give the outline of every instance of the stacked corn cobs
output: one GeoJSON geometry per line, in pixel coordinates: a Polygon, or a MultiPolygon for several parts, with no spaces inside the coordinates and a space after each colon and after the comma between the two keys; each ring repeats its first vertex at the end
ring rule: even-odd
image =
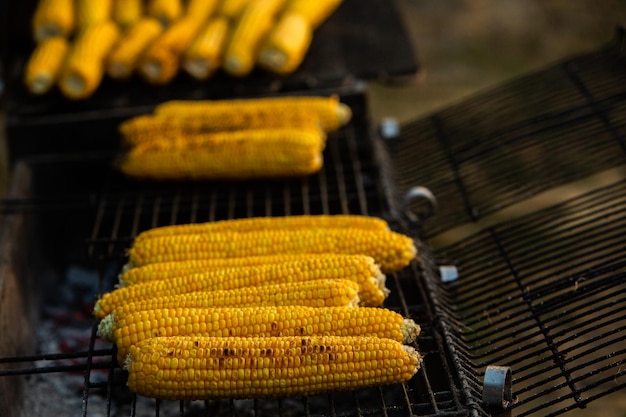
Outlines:
{"type": "Polygon", "coordinates": [[[147,0],[39,0],[32,20],[33,36],[37,44],[25,69],[25,84],[33,94],[44,94],[57,84],[64,95],[72,99],[81,99],[91,96],[98,87],[105,73],[115,79],[126,79],[136,72],[151,84],[166,84],[176,76],[181,68],[191,76],[200,80],[207,79],[220,68],[232,76],[243,77],[250,73],[256,65],[274,73],[284,75],[295,71],[302,61],[309,47],[314,31],[340,4],[342,0],[147,0]]]}
{"type": "Polygon", "coordinates": [[[117,361],[129,371],[128,387],[139,395],[163,399],[252,398],[298,396],[398,383],[409,380],[419,369],[421,357],[411,345],[421,330],[415,322],[381,306],[388,294],[384,275],[405,268],[416,256],[415,243],[407,236],[390,230],[386,222],[374,217],[350,215],[295,216],[252,218],[154,228],[138,235],[129,251],[129,261],[122,271],[118,288],[102,296],[95,305],[94,314],[101,320],[98,334],[117,345],[117,361]]]}
{"type": "Polygon", "coordinates": [[[213,179],[249,179],[303,176],[319,171],[323,165],[323,151],[326,145],[327,133],[338,129],[350,120],[351,112],[348,106],[340,102],[337,97],[306,96],[286,97],[271,98],[203,101],[175,101],[163,103],[157,107],[153,114],[140,116],[127,120],[120,125],[123,151],[116,165],[121,172],[132,177],[158,180],[213,179]]]}

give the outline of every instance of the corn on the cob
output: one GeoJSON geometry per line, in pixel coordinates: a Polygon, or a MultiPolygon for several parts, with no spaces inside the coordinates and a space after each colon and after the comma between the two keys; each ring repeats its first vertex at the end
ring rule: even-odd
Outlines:
{"type": "Polygon", "coordinates": [[[76,0],[77,24],[80,30],[82,30],[92,25],[102,23],[112,19],[113,4],[113,0],[76,0]]]}
{"type": "Polygon", "coordinates": [[[410,379],[419,370],[421,357],[414,348],[389,339],[372,337],[342,337],[338,336],[245,338],[211,338],[178,336],[151,338],[131,347],[130,353],[125,362],[125,367],[129,372],[128,385],[131,390],[142,396],[174,400],[220,398],[248,398],[302,396],[404,382],[410,379]]]}
{"type": "MultiPolygon", "coordinates": [[[[240,288],[228,290],[203,291],[141,299],[135,302],[130,302],[114,309],[108,315],[120,312],[124,314],[134,311],[168,308],[204,308],[249,306],[250,307],[299,305],[314,307],[357,307],[359,303],[359,286],[357,282],[345,279],[317,279],[309,281],[292,282],[240,288]]],[[[105,319],[106,313],[97,302],[94,309],[94,315],[99,319],[105,319]]]]}
{"type": "Polygon", "coordinates": [[[66,55],[68,48],[68,41],[62,37],[53,37],[40,42],[33,52],[26,66],[24,81],[29,91],[34,94],[43,94],[49,91],[56,81],[66,55]]]}
{"type": "Polygon", "coordinates": [[[149,15],[159,20],[164,27],[167,27],[183,15],[183,6],[181,0],[149,0],[147,7],[147,11],[149,15]]]}
{"type": "Polygon", "coordinates": [[[52,37],[68,37],[73,33],[76,23],[75,8],[74,10],[73,0],[39,0],[34,13],[32,22],[33,34],[34,39],[39,42],[52,37]]]}
{"type": "Polygon", "coordinates": [[[241,15],[235,24],[232,35],[227,46],[225,54],[223,68],[228,74],[239,77],[245,76],[251,72],[254,66],[256,53],[259,43],[274,23],[275,16],[279,10],[283,5],[285,0],[254,0],[246,6],[241,15]]]}
{"type": "Polygon", "coordinates": [[[183,68],[193,77],[199,80],[203,80],[209,77],[220,68],[225,46],[228,39],[229,23],[227,19],[223,17],[216,17],[209,22],[200,32],[183,57],[183,68]]]}
{"type": "Polygon", "coordinates": [[[289,2],[285,8],[285,12],[289,12],[298,13],[310,22],[311,26],[315,29],[325,21],[338,7],[342,2],[342,0],[289,0],[289,2]]]}
{"type": "Polygon", "coordinates": [[[95,303],[94,312],[101,316],[108,314],[120,306],[130,302],[136,302],[146,298],[180,294],[201,291],[224,290],[272,284],[327,279],[347,279],[358,283],[360,303],[365,306],[377,306],[382,304],[389,291],[385,286],[385,276],[368,256],[355,257],[349,261],[336,261],[337,257],[327,260],[316,259],[305,266],[296,267],[280,264],[214,269],[190,275],[178,276],[169,279],[155,280],[120,288],[105,294],[95,303]]]}
{"type": "MultiPolygon", "coordinates": [[[[154,113],[158,116],[170,116],[174,117],[187,116],[200,116],[215,120],[217,116],[221,116],[228,112],[240,114],[243,120],[254,120],[255,127],[262,123],[255,120],[266,121],[272,119],[279,119],[288,118],[290,114],[294,113],[298,114],[307,113],[316,115],[319,119],[322,129],[328,132],[336,130],[350,121],[352,114],[349,106],[340,102],[337,96],[324,97],[320,96],[301,96],[289,97],[281,97],[250,99],[226,100],[176,101],[168,101],[157,106],[154,113]]],[[[247,128],[247,124],[240,127],[247,128]]]]}
{"type": "Polygon", "coordinates": [[[372,257],[385,273],[396,271],[408,265],[416,255],[417,251],[413,241],[410,237],[391,231],[370,230],[353,228],[329,228],[327,229],[308,229],[292,230],[284,229],[241,232],[219,232],[200,234],[191,234],[156,237],[136,242],[129,251],[130,261],[135,266],[158,262],[208,258],[225,258],[266,255],[282,253],[333,253],[360,254],[372,257]]]}
{"type": "Polygon", "coordinates": [[[160,36],[155,39],[145,52],[140,61],[139,69],[144,78],[150,83],[159,84],[166,84],[176,76],[181,62],[182,56],[193,40],[202,26],[203,23],[191,17],[184,17],[172,23],[160,36]]]}
{"type": "Polygon", "coordinates": [[[321,169],[323,163],[322,154],[326,138],[324,132],[318,129],[277,128],[190,135],[169,137],[163,140],[140,144],[130,149],[119,161],[118,169],[126,175],[137,178],[166,179],[247,179],[285,177],[308,175],[321,169]]]}
{"type": "Polygon", "coordinates": [[[332,215],[297,215],[242,218],[199,223],[163,226],[150,229],[142,232],[135,238],[135,242],[154,237],[187,234],[201,234],[219,232],[243,232],[263,230],[279,230],[345,228],[358,228],[368,230],[374,230],[385,231],[389,230],[389,225],[384,219],[372,216],[344,214],[336,214],[332,215]]]}
{"type": "Polygon", "coordinates": [[[217,11],[217,14],[225,17],[233,21],[237,19],[241,14],[245,8],[252,0],[223,0],[220,6],[217,11]]]}
{"type": "Polygon", "coordinates": [[[185,14],[196,19],[202,21],[200,22],[206,23],[209,18],[213,16],[218,6],[219,0],[188,0],[186,7],[185,14]]]}
{"type": "Polygon", "coordinates": [[[79,35],[70,49],[65,65],[62,71],[59,86],[64,94],[71,99],[80,99],[88,97],[96,90],[100,83],[103,75],[106,57],[119,37],[119,30],[116,24],[110,20],[86,27],[79,35]]]}
{"type": "Polygon", "coordinates": [[[143,0],[114,0],[112,15],[114,21],[124,30],[132,27],[144,16],[143,4],[143,0]]]}
{"type": "Polygon", "coordinates": [[[271,337],[290,336],[370,336],[383,337],[405,343],[412,343],[419,333],[419,327],[413,320],[404,318],[399,314],[387,309],[371,307],[354,308],[344,307],[327,307],[281,306],[277,307],[231,307],[201,309],[195,308],[179,308],[137,311],[126,314],[114,313],[111,318],[100,323],[99,332],[100,336],[116,343],[119,363],[123,363],[130,346],[154,336],[252,337],[257,336],[271,337]]]}
{"type": "Polygon", "coordinates": [[[151,17],[144,17],[131,26],[114,48],[109,55],[107,61],[107,74],[113,78],[120,79],[125,79],[130,77],[135,69],[142,53],[162,32],[162,27],[158,21],[151,17]]]}
{"type": "Polygon", "coordinates": [[[258,62],[260,66],[270,71],[281,75],[285,75],[291,73],[296,70],[303,60],[312,40],[313,34],[313,29],[307,20],[298,13],[284,13],[275,26],[270,31],[261,44],[258,55],[258,62]]]}

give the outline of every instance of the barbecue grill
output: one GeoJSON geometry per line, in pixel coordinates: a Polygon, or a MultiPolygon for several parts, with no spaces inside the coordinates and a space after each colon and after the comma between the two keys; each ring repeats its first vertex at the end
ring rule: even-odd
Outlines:
{"type": "MultiPolygon", "coordinates": [[[[402,125],[398,136],[381,137],[368,119],[366,86],[356,81],[333,89],[354,111],[351,123],[330,136],[321,173],[300,179],[223,183],[214,182],[167,184],[128,180],[109,168],[116,146],[102,141],[99,149],[25,155],[15,161],[10,196],[2,202],[1,330],[16,337],[0,341],[0,412],[10,417],[42,412],[88,416],[198,415],[221,416],[419,416],[560,415],[626,387],[626,324],[621,314],[625,305],[626,159],[626,82],[625,35],[620,29],[614,43],[511,82],[421,120],[402,125]],[[97,295],[112,288],[134,235],[154,226],[244,217],[353,212],[382,217],[396,230],[413,236],[419,248],[419,261],[388,279],[391,294],[384,305],[414,319],[423,329],[415,344],[425,359],[416,377],[404,384],[310,397],[263,400],[156,401],[134,396],[125,386],[126,376],[115,361],[114,347],[97,339],[90,309],[97,295]]],[[[102,122],[113,122],[138,110],[102,112],[102,122]]],[[[61,117],[52,123],[62,125],[68,121],[61,117]]],[[[325,95],[326,90],[307,90],[325,95]]]]}

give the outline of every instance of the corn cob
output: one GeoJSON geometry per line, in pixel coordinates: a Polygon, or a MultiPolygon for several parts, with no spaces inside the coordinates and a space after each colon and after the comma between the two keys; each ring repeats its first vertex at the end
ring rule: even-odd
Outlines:
{"type": "Polygon", "coordinates": [[[389,230],[389,224],[384,220],[377,217],[361,215],[349,215],[337,214],[333,215],[300,215],[241,218],[210,222],[163,226],[150,229],[140,233],[135,239],[135,243],[147,238],[185,234],[201,234],[219,232],[243,232],[263,230],[278,230],[342,228],[358,228],[368,230],[374,230],[385,231],[389,230]]]}
{"type": "Polygon", "coordinates": [[[186,17],[173,22],[160,36],[156,38],[145,52],[141,59],[139,67],[141,73],[148,82],[156,84],[165,84],[172,80],[177,74],[183,54],[192,42],[202,26],[202,22],[197,21],[195,18],[186,17]]]}
{"type": "Polygon", "coordinates": [[[183,67],[194,79],[203,80],[209,78],[221,65],[223,53],[227,40],[229,28],[229,23],[227,19],[223,17],[218,17],[211,20],[200,32],[197,37],[186,52],[183,59],[183,67]]]}
{"type": "MultiPolygon", "coordinates": [[[[201,291],[181,294],[141,299],[135,302],[129,302],[111,311],[109,315],[118,313],[125,314],[134,311],[168,308],[196,308],[239,307],[243,306],[252,307],[297,305],[315,307],[357,307],[359,303],[359,285],[354,281],[343,279],[317,279],[309,281],[292,282],[240,288],[229,290],[201,291]]],[[[99,319],[106,319],[106,314],[98,302],[94,309],[94,315],[99,319]]]]}
{"type": "Polygon", "coordinates": [[[186,7],[185,14],[196,19],[201,21],[204,25],[210,17],[213,16],[218,6],[219,0],[188,0],[186,7]]]}
{"type": "Polygon", "coordinates": [[[82,31],[70,49],[59,83],[59,87],[66,96],[72,99],[81,99],[90,96],[97,88],[101,81],[103,75],[106,57],[119,37],[119,30],[116,24],[111,21],[107,21],[92,25],[82,31]]]}
{"type": "Polygon", "coordinates": [[[308,20],[313,29],[315,29],[325,21],[338,7],[342,2],[342,0],[290,0],[285,7],[285,12],[291,12],[299,14],[308,20]]]}
{"type": "Polygon", "coordinates": [[[73,0],[39,0],[34,13],[32,22],[33,36],[36,41],[40,42],[52,37],[69,37],[74,30],[75,24],[75,12],[73,0]]]}
{"type": "Polygon", "coordinates": [[[233,21],[239,18],[239,17],[248,4],[252,1],[250,0],[223,0],[220,6],[217,11],[217,15],[223,16],[233,21]]]}
{"type": "Polygon", "coordinates": [[[113,0],[75,0],[76,2],[77,21],[78,27],[82,30],[93,24],[99,24],[108,21],[112,18],[113,4],[113,0]]]}
{"type": "Polygon", "coordinates": [[[307,175],[318,171],[323,166],[322,153],[325,143],[325,133],[318,129],[278,128],[176,136],[157,141],[138,145],[128,151],[119,162],[118,167],[120,171],[129,176],[138,178],[165,179],[237,179],[289,177],[307,175]]]}
{"type": "Polygon", "coordinates": [[[127,303],[140,301],[146,298],[180,294],[202,291],[224,290],[281,283],[297,282],[324,279],[347,279],[358,283],[360,303],[365,306],[376,306],[381,305],[389,292],[385,285],[385,276],[370,257],[355,257],[349,261],[332,259],[324,260],[316,259],[294,269],[293,265],[286,265],[281,264],[213,269],[190,275],[178,276],[168,279],[159,279],[120,288],[105,294],[95,303],[94,312],[102,317],[110,313],[115,309],[127,303]]]}
{"type": "Polygon", "coordinates": [[[231,75],[241,77],[250,73],[254,66],[256,53],[259,43],[274,23],[275,16],[283,4],[285,0],[254,0],[248,4],[242,12],[240,18],[236,21],[231,38],[226,49],[223,67],[226,72],[231,75]]]}
{"type": "Polygon", "coordinates": [[[420,366],[421,357],[414,348],[390,339],[371,337],[343,337],[335,336],[254,338],[184,337],[153,337],[131,347],[130,353],[125,362],[125,367],[129,372],[128,385],[131,390],[142,396],[173,400],[184,400],[218,398],[250,398],[302,396],[404,382],[412,378],[420,366]]]}
{"type": "Polygon", "coordinates": [[[159,20],[164,27],[167,27],[183,15],[183,8],[181,0],[149,0],[147,7],[148,16],[149,15],[159,20]]]}
{"type": "Polygon", "coordinates": [[[144,13],[142,0],[114,0],[112,15],[114,21],[124,30],[132,27],[142,19],[144,13]]]}
{"type": "Polygon", "coordinates": [[[26,66],[24,80],[29,91],[34,94],[43,94],[49,91],[56,81],[68,49],[68,41],[62,37],[54,37],[41,41],[33,52],[26,66]]]}
{"type": "Polygon", "coordinates": [[[301,64],[310,45],[313,35],[313,30],[308,21],[298,13],[284,13],[274,28],[272,28],[262,43],[258,55],[258,62],[260,66],[270,71],[281,75],[285,75],[293,72],[301,64]]]}
{"type": "Polygon", "coordinates": [[[200,234],[192,234],[156,237],[136,242],[129,251],[130,261],[134,266],[141,266],[149,263],[209,258],[226,258],[267,255],[282,253],[331,253],[360,254],[372,257],[385,273],[396,271],[408,265],[416,255],[417,251],[411,238],[392,231],[383,231],[352,228],[330,228],[326,229],[309,229],[291,230],[287,229],[261,230],[246,232],[219,232],[200,234]]]}
{"type": "MultiPolygon", "coordinates": [[[[324,97],[320,96],[301,96],[291,97],[285,96],[283,97],[229,100],[173,101],[164,102],[156,107],[155,112],[156,116],[170,116],[174,117],[187,116],[200,116],[215,120],[217,116],[221,116],[228,112],[240,114],[243,120],[254,120],[253,125],[257,126],[268,120],[288,118],[290,114],[294,113],[298,114],[307,113],[318,116],[322,128],[327,132],[336,130],[350,121],[351,117],[351,109],[345,104],[340,102],[337,96],[324,97]]],[[[249,125],[242,125],[242,129],[249,125]]]]}
{"type": "Polygon", "coordinates": [[[345,307],[326,307],[282,306],[280,307],[244,307],[199,309],[195,308],[179,308],[138,311],[123,315],[116,313],[110,319],[100,323],[99,332],[100,336],[116,343],[118,353],[117,357],[118,363],[123,363],[130,346],[154,336],[250,337],[313,336],[370,336],[383,337],[405,343],[412,343],[419,333],[419,326],[412,320],[403,318],[401,315],[390,310],[372,307],[353,308],[345,307]]]}
{"type": "Polygon", "coordinates": [[[114,48],[108,56],[107,65],[107,74],[113,78],[120,79],[126,79],[130,77],[135,69],[142,53],[152,41],[158,37],[162,31],[162,27],[156,19],[146,16],[131,26],[114,48]]]}

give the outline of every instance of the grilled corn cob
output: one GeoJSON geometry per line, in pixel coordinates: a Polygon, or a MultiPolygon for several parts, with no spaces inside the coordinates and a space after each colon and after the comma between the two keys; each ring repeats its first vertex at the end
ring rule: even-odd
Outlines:
{"type": "Polygon", "coordinates": [[[140,233],[135,239],[135,243],[147,238],[185,234],[201,234],[219,232],[242,232],[264,230],[278,230],[344,228],[358,228],[368,230],[374,230],[385,231],[389,230],[389,224],[384,220],[377,217],[361,215],[349,215],[337,214],[333,215],[301,215],[257,217],[232,219],[210,222],[163,226],[150,229],[140,233]]]}
{"type": "Polygon", "coordinates": [[[125,362],[125,367],[129,372],[128,385],[131,390],[141,396],[175,400],[218,398],[245,398],[303,396],[342,390],[351,390],[365,387],[398,383],[409,380],[419,370],[421,357],[415,349],[390,339],[371,337],[350,337],[328,336],[302,337],[238,338],[184,337],[153,337],[131,347],[130,353],[125,362]]]}
{"type": "Polygon", "coordinates": [[[283,229],[242,232],[219,232],[200,234],[191,234],[156,237],[136,242],[129,251],[130,261],[135,267],[157,262],[176,261],[209,258],[227,258],[266,255],[284,253],[331,253],[360,254],[372,257],[385,273],[396,271],[408,265],[416,255],[417,251],[411,238],[392,231],[383,231],[352,228],[330,228],[326,229],[305,229],[295,230],[283,229]]]}
{"type": "Polygon", "coordinates": [[[235,24],[232,35],[226,49],[223,67],[226,72],[231,75],[241,77],[250,73],[254,67],[256,54],[259,43],[274,23],[275,16],[279,10],[284,5],[285,0],[254,0],[248,4],[242,12],[240,17],[235,24]]]}
{"type": "Polygon", "coordinates": [[[167,27],[183,15],[183,8],[181,0],[149,0],[147,8],[148,14],[160,21],[163,26],[167,27]]]}
{"type": "Polygon", "coordinates": [[[27,87],[30,92],[36,94],[43,94],[49,91],[56,81],[68,49],[68,41],[62,37],[53,37],[40,42],[32,54],[26,66],[24,79],[27,87]]]}
{"type": "Polygon", "coordinates": [[[121,172],[132,177],[158,179],[247,179],[300,176],[316,172],[323,166],[322,153],[325,143],[325,134],[319,129],[276,128],[189,135],[168,138],[164,140],[140,144],[130,149],[119,162],[118,167],[121,172]]]}
{"type": "Polygon", "coordinates": [[[262,43],[258,55],[258,62],[260,66],[268,70],[281,75],[285,75],[293,72],[301,64],[310,45],[313,35],[313,29],[307,20],[301,14],[288,12],[283,14],[275,26],[270,31],[262,43]]]}
{"type": "Polygon", "coordinates": [[[68,37],[73,33],[76,23],[75,8],[74,10],[73,0],[39,0],[34,13],[32,22],[33,36],[36,41],[40,42],[52,37],[68,37]]]}
{"type": "Polygon", "coordinates": [[[159,22],[155,19],[151,17],[145,17],[132,25],[113,49],[108,57],[107,64],[107,74],[113,78],[120,79],[129,78],[132,74],[136,67],[141,55],[148,45],[161,34],[162,28],[159,22]]]}
{"type": "Polygon", "coordinates": [[[158,37],[154,40],[145,52],[141,59],[139,68],[142,75],[148,82],[156,84],[165,84],[172,80],[177,74],[183,54],[192,42],[202,26],[201,22],[192,17],[184,17],[174,22],[158,37]]]}
{"type": "Polygon", "coordinates": [[[303,17],[308,20],[313,29],[315,29],[325,21],[337,8],[342,2],[342,0],[289,0],[289,1],[285,8],[285,12],[291,12],[300,14],[303,17]]]}
{"type": "MultiPolygon", "coordinates": [[[[239,288],[231,290],[202,291],[142,299],[135,302],[130,302],[114,309],[108,314],[126,314],[133,311],[169,308],[197,308],[238,307],[245,306],[249,307],[297,305],[315,307],[356,307],[359,303],[359,285],[354,281],[343,279],[315,279],[315,280],[239,288]]],[[[100,319],[105,319],[105,312],[97,302],[93,314],[100,319]]]]}
{"type": "Polygon", "coordinates": [[[106,57],[119,37],[119,30],[116,24],[110,21],[91,25],[81,32],[70,49],[59,83],[59,87],[66,96],[72,99],[81,99],[90,96],[97,88],[101,81],[103,75],[106,57]]]}
{"type": "Polygon", "coordinates": [[[113,0],[75,0],[77,16],[77,23],[80,30],[86,29],[90,25],[102,23],[108,21],[112,18],[113,4],[113,0]]]}
{"type": "Polygon", "coordinates": [[[263,336],[267,337],[294,336],[370,336],[383,337],[406,343],[412,343],[419,333],[419,326],[412,320],[403,318],[401,315],[390,310],[372,307],[353,308],[345,307],[326,307],[283,306],[279,307],[229,307],[204,309],[192,308],[179,308],[137,311],[126,314],[114,313],[110,320],[103,320],[99,329],[100,336],[116,343],[118,363],[123,363],[130,346],[154,336],[189,336],[240,337],[263,336]]]}
{"type": "Polygon", "coordinates": [[[124,30],[133,26],[142,18],[144,13],[142,0],[114,0],[112,15],[114,21],[124,30]]]}
{"type": "Polygon", "coordinates": [[[242,120],[251,120],[239,128],[250,128],[250,123],[254,126],[259,126],[271,119],[278,119],[289,118],[292,113],[298,114],[307,113],[316,115],[319,119],[321,128],[328,132],[336,130],[350,121],[352,114],[349,106],[340,102],[337,96],[324,97],[320,96],[304,96],[288,97],[282,97],[251,99],[226,100],[176,101],[168,101],[157,106],[154,113],[158,116],[182,117],[201,116],[219,122],[219,118],[228,112],[239,114],[242,120]]]}
{"type": "Polygon", "coordinates": [[[247,5],[252,1],[250,0],[223,0],[220,6],[217,11],[217,14],[225,17],[233,21],[238,18],[247,5]]]}
{"type": "Polygon", "coordinates": [[[285,266],[281,264],[213,269],[190,275],[178,276],[168,279],[159,279],[120,288],[105,294],[97,301],[93,311],[100,317],[110,313],[115,309],[127,303],[140,301],[146,298],[180,294],[202,291],[224,290],[280,283],[297,282],[324,279],[347,279],[358,283],[360,303],[365,306],[376,306],[381,305],[389,292],[385,285],[385,276],[370,257],[356,257],[349,262],[330,259],[326,261],[309,262],[306,267],[300,266],[297,270],[291,265],[285,266]]]}
{"type": "Polygon", "coordinates": [[[228,39],[229,23],[227,19],[223,17],[216,17],[209,22],[200,32],[197,37],[186,52],[183,59],[183,68],[193,77],[199,80],[205,79],[211,76],[221,65],[224,49],[228,39]]]}

